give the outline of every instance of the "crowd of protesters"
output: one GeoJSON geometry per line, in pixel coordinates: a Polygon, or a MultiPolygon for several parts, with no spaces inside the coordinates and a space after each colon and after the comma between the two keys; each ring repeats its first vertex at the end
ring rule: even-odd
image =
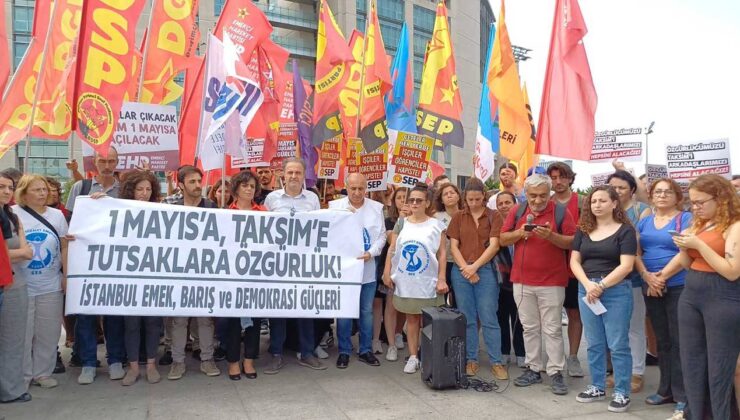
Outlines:
{"type": "Polygon", "coordinates": [[[574,397],[581,404],[605,400],[612,386],[608,411],[627,412],[634,395],[643,391],[645,366],[656,360],[660,373],[659,388],[645,397],[647,405],[675,404],[672,419],[732,418],[740,397],[740,196],[732,182],[715,175],[702,175],[688,185],[688,192],[671,179],[657,179],[647,185],[617,164],[607,183],[580,195],[572,189],[576,173],[562,161],[531,170],[523,183],[517,182],[519,168],[508,163],[499,168],[500,190],[492,190],[474,177],[459,188],[442,175],[432,184],[367,193],[367,180],[360,174],[349,174],[342,189],[325,179],[314,189],[305,188],[305,164],[300,159],[286,159],[280,172],[265,168],[245,170],[205,188],[204,175],[196,166],[184,166],[168,178],[168,194],[162,194],[159,179],[145,168],[116,173],[117,153],[112,148],[106,156],[94,156],[95,175],[84,180],[74,164],[68,165],[75,180],[65,204],[61,203],[62,185],[56,180],[11,169],[0,172],[0,219],[3,233],[0,261],[0,402],[30,402],[30,385],[53,389],[58,383],[53,374],[79,367],[78,384],[93,384],[99,367],[98,345],[104,343],[109,377],[131,387],[143,376],[149,384],[161,382],[159,366],[168,366],[167,380],[180,380],[187,372],[186,353],[199,360],[202,374],[219,377],[224,359],[229,380],[257,379],[257,358],[264,357],[262,374],[278,374],[288,362],[287,352],[295,354],[299,365],[316,370],[327,370],[328,348],[337,341],[336,368],[345,369],[354,357],[371,367],[398,360],[402,349],[408,354],[402,371],[411,375],[420,369],[420,333],[423,307],[447,305],[457,308],[466,318],[465,375],[479,376],[482,343],[491,377],[525,388],[547,381],[552,394],[569,394],[568,377],[584,377],[578,354],[582,335],[587,345],[588,385],[574,397]],[[363,269],[358,318],[333,320],[89,315],[63,316],[68,243],[75,237],[67,232],[78,196],[104,200],[112,198],[237,211],[303,212],[326,208],[351,211],[364,227],[363,269]],[[427,250],[429,269],[415,276],[406,260],[410,243],[427,250]],[[73,348],[66,366],[58,349],[63,328],[66,338],[61,345],[73,348]],[[261,337],[269,335],[267,354],[260,351],[261,337]],[[510,380],[510,365],[523,370],[510,380]]]}

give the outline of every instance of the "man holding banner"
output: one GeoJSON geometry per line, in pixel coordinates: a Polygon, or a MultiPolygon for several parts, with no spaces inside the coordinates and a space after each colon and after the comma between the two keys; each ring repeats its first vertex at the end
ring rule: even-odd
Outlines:
{"type": "MultiPolygon", "coordinates": [[[[379,366],[380,363],[373,353],[372,348],[373,326],[373,303],[376,287],[376,265],[375,258],[380,255],[386,241],[382,203],[365,198],[367,187],[367,179],[360,173],[352,173],[347,178],[347,190],[348,196],[329,203],[329,209],[338,209],[349,210],[362,220],[364,253],[358,259],[364,260],[364,266],[360,296],[359,335],[359,360],[371,366],[379,366]]],[[[352,319],[338,319],[337,328],[339,354],[336,364],[339,369],[347,368],[352,348],[351,338],[352,334],[352,319]]]]}
{"type": "MultiPolygon", "coordinates": [[[[283,161],[284,188],[271,192],[266,198],[264,204],[269,211],[291,213],[312,211],[321,209],[318,196],[304,188],[305,180],[306,164],[302,159],[294,158],[288,158],[283,161]]],[[[263,373],[267,374],[277,374],[285,365],[282,354],[286,336],[286,318],[272,318],[270,322],[270,344],[269,349],[272,359],[263,373]]],[[[320,362],[314,354],[314,336],[313,319],[299,318],[297,322],[299,335],[300,351],[299,364],[317,370],[326,370],[326,366],[320,362]]]]}
{"type": "MultiPolygon", "coordinates": [[[[194,207],[209,208],[216,208],[216,204],[202,196],[202,181],[203,175],[200,169],[193,166],[187,165],[180,168],[177,175],[178,185],[183,194],[181,199],[172,204],[194,207]]],[[[172,356],[173,362],[168,375],[168,380],[176,380],[182,378],[186,371],[185,359],[189,317],[173,317],[172,321],[172,356]]],[[[214,322],[212,317],[196,317],[201,350],[200,357],[201,363],[200,370],[208,376],[220,376],[220,371],[213,360],[214,346],[214,322]]]]}
{"type": "MultiPolygon", "coordinates": [[[[74,212],[74,207],[77,197],[81,195],[90,195],[94,193],[102,193],[114,198],[118,198],[119,190],[119,182],[114,172],[118,162],[118,154],[116,149],[111,146],[104,157],[99,150],[94,153],[94,164],[98,173],[90,180],[83,180],[76,182],[72,187],[66,205],[70,212],[74,212]]],[[[83,368],[78,378],[78,384],[91,384],[96,376],[97,356],[97,315],[77,315],[75,327],[75,341],[71,364],[79,363],[83,368]]],[[[122,364],[125,358],[124,335],[124,322],[122,316],[104,316],[103,325],[109,370],[110,380],[121,380],[125,374],[122,364]]],[[[138,355],[132,355],[133,360],[137,359],[138,355]]]]}

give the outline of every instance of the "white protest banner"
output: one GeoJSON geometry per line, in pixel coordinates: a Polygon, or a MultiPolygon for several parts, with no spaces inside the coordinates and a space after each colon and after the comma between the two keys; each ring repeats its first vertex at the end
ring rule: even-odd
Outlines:
{"type": "Polygon", "coordinates": [[[692,180],[703,174],[716,174],[731,180],[729,140],[725,138],[714,140],[671,144],[666,146],[667,160],[667,169],[670,177],[685,186],[692,180]]]}
{"type": "Polygon", "coordinates": [[[648,185],[652,184],[655,181],[662,178],[668,178],[667,165],[646,164],[646,173],[648,185]]]}
{"type": "Polygon", "coordinates": [[[69,231],[76,239],[70,242],[66,306],[66,314],[135,315],[142,316],[356,318],[359,312],[359,300],[364,262],[356,257],[363,254],[363,231],[360,220],[347,211],[327,210],[303,213],[277,213],[198,208],[107,198],[96,200],[81,196],[76,204],[69,231]]]}
{"type": "Polygon", "coordinates": [[[263,160],[265,144],[265,138],[253,138],[247,139],[242,137],[239,144],[242,155],[241,157],[232,156],[232,167],[244,168],[249,167],[261,167],[268,166],[271,164],[263,160]]]}
{"type": "MultiPolygon", "coordinates": [[[[614,171],[610,171],[612,172],[600,173],[591,175],[592,186],[594,187],[606,184],[608,177],[614,173],[614,171]]],[[[627,168],[627,171],[636,178],[633,168],[627,168]]]]}
{"type": "MultiPolygon", "coordinates": [[[[147,164],[154,171],[176,170],[179,166],[178,137],[178,125],[175,107],[142,103],[124,102],[121,109],[117,126],[112,139],[112,144],[118,153],[118,164],[116,169],[120,171],[132,169],[147,164]]],[[[95,152],[87,143],[83,142],[82,147],[84,167],[90,169],[94,168],[93,157],[95,152]]]]}
{"type": "Polygon", "coordinates": [[[398,132],[390,163],[388,166],[388,178],[392,184],[405,187],[412,187],[421,182],[425,182],[427,175],[427,171],[433,148],[435,143],[433,138],[422,135],[403,132],[398,132]]]}
{"type": "Polygon", "coordinates": [[[611,161],[617,158],[624,161],[640,161],[642,153],[642,128],[626,128],[621,129],[601,131],[597,132],[592,147],[590,161],[594,162],[605,161],[611,161]]]}

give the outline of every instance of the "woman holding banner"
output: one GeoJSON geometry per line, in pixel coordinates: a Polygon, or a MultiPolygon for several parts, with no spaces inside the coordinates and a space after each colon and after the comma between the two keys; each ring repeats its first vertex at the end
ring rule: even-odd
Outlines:
{"type": "MultiPolygon", "coordinates": [[[[258,357],[259,351],[260,329],[261,320],[257,318],[228,318],[226,329],[226,357],[228,364],[228,375],[231,380],[240,380],[242,371],[248,379],[256,379],[257,373],[253,361],[258,357]],[[244,360],[242,366],[239,366],[240,356],[240,344],[243,340],[244,350],[244,360]]],[[[244,170],[232,177],[230,194],[235,199],[228,208],[233,210],[266,211],[264,206],[256,203],[255,198],[259,196],[261,187],[257,177],[250,170],[244,170]]]]}
{"type": "Polygon", "coordinates": [[[412,213],[406,218],[399,233],[394,232],[391,236],[391,244],[389,249],[390,259],[387,259],[383,278],[386,286],[394,290],[393,303],[398,311],[406,314],[407,333],[410,356],[404,368],[405,373],[414,374],[419,368],[420,364],[417,356],[419,348],[419,336],[421,325],[421,310],[425,307],[444,305],[444,295],[448,290],[445,277],[446,261],[446,240],[444,236],[444,227],[438,220],[426,214],[433,201],[428,187],[424,184],[418,184],[410,191],[408,201],[412,213]]]}
{"type": "MultiPolygon", "coordinates": [[[[159,341],[159,336],[162,329],[162,317],[125,316],[124,320],[125,332],[124,338],[127,355],[130,361],[128,370],[122,381],[122,386],[131,386],[136,382],[139,376],[139,366],[137,362],[140,351],[141,334],[143,327],[144,343],[146,358],[146,379],[151,384],[160,382],[161,377],[157,369],[155,362],[159,341]]],[[[123,175],[123,181],[120,186],[119,198],[157,203],[161,201],[159,182],[152,172],[144,170],[133,170],[123,175]]]]}
{"type": "MultiPolygon", "coordinates": [[[[5,286],[3,292],[3,302],[0,308],[0,402],[6,403],[13,402],[26,402],[32,400],[23,374],[23,365],[26,328],[28,316],[28,296],[26,278],[15,276],[11,285],[5,286]]],[[[19,265],[25,263],[33,257],[33,248],[27,243],[23,225],[9,204],[15,191],[15,184],[13,178],[0,171],[0,222],[11,262],[19,265]]]]}
{"type": "Polygon", "coordinates": [[[689,184],[689,195],[694,215],[693,223],[679,235],[674,236],[673,241],[681,251],[678,258],[673,260],[662,272],[671,273],[675,263],[680,263],[687,271],[684,290],[678,301],[678,321],[681,361],[687,400],[687,419],[703,419],[706,411],[710,411],[714,419],[730,419],[733,379],[740,348],[740,260],[740,199],[729,181],[715,174],[701,175],[689,184]]]}
{"type": "Polygon", "coordinates": [[[27,325],[25,339],[25,347],[23,368],[26,382],[30,382],[45,388],[52,388],[58,385],[57,380],[51,377],[57,361],[57,345],[59,341],[63,316],[63,291],[66,281],[62,270],[66,266],[67,242],[66,237],[68,226],[62,211],[46,206],[50,187],[45,178],[39,175],[24,175],[19,182],[15,192],[16,204],[13,209],[25,227],[26,239],[34,248],[33,257],[30,262],[17,263],[14,267],[15,278],[23,278],[27,282],[28,302],[27,325]]]}

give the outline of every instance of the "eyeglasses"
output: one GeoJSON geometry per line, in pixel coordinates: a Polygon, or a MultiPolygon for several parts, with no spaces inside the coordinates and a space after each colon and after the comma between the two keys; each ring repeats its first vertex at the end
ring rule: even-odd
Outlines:
{"type": "Polygon", "coordinates": [[[715,200],[715,197],[711,197],[711,198],[705,200],[697,201],[690,201],[691,207],[695,207],[699,208],[703,207],[706,203],[710,201],[715,200]]]}
{"type": "Polygon", "coordinates": [[[410,204],[422,204],[425,200],[422,198],[410,198],[406,201],[410,204]]]}
{"type": "Polygon", "coordinates": [[[672,190],[654,190],[653,193],[653,195],[658,196],[670,196],[675,195],[675,192],[672,190]]]}

